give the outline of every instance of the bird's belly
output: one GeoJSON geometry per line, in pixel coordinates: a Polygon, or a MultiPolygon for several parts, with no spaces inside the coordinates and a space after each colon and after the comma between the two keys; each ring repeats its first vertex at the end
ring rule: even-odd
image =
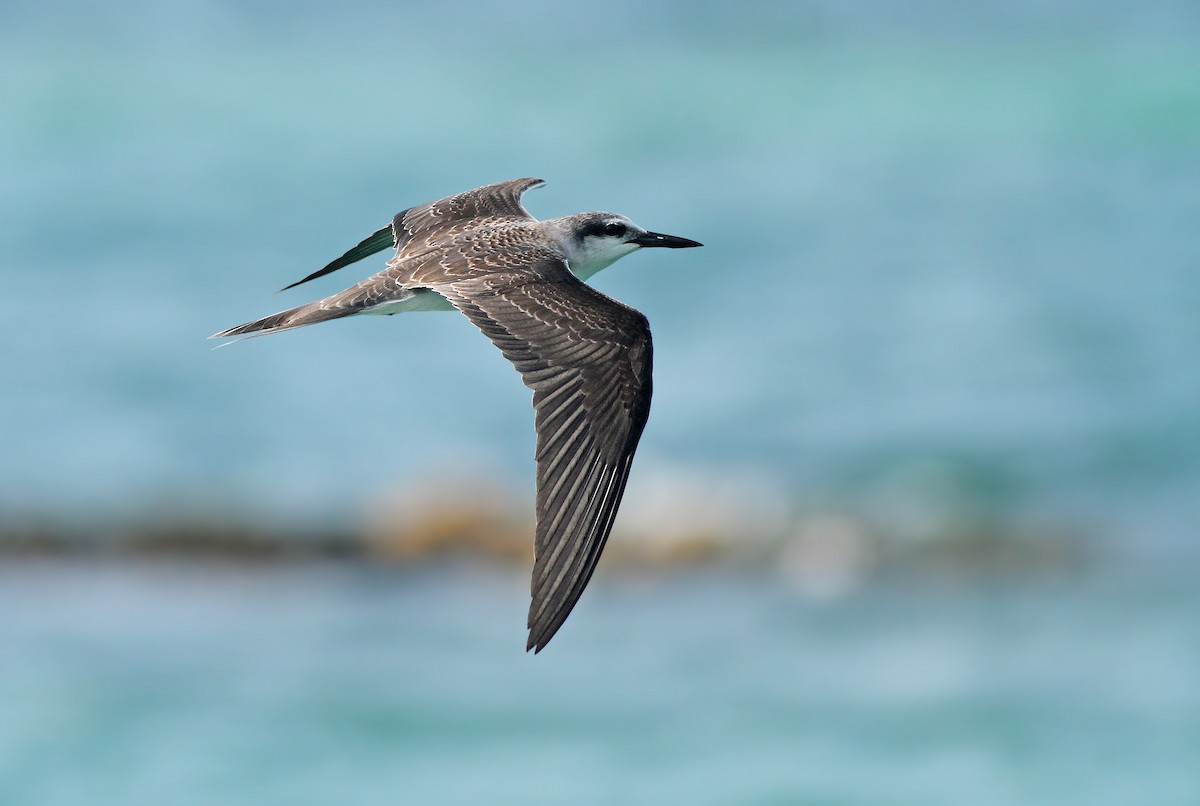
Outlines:
{"type": "Polygon", "coordinates": [[[454,310],[453,306],[442,296],[436,292],[426,289],[418,289],[405,299],[386,302],[364,310],[362,314],[375,315],[391,315],[399,313],[419,311],[450,311],[454,310]]]}

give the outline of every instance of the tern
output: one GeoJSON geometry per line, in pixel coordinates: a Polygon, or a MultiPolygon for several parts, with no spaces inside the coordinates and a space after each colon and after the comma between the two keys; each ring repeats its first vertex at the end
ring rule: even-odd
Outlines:
{"type": "Polygon", "coordinates": [[[582,595],[612,529],[637,446],[648,417],[652,391],[652,340],[646,316],[582,282],[622,257],[647,247],[685,248],[702,246],[698,241],[647,231],[620,214],[589,212],[538,221],[521,204],[522,193],[545,183],[537,178],[524,178],[488,185],[403,211],[336,260],[286,288],[314,280],[392,246],[396,250],[384,270],[337,294],[214,334],[211,338],[250,338],[348,316],[457,309],[467,316],[512,362],[533,394],[536,437],[535,551],[526,650],[541,651],[556,633],[582,595]]]}

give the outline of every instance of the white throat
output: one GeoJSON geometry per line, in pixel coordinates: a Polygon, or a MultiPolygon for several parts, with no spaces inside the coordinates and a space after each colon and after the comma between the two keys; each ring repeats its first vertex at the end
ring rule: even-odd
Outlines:
{"type": "Polygon", "coordinates": [[[567,217],[542,222],[563,251],[571,272],[582,280],[586,280],[598,272],[606,268],[616,261],[638,249],[638,245],[629,243],[619,243],[604,239],[592,238],[578,239],[575,235],[574,223],[567,217]]]}
{"type": "Polygon", "coordinates": [[[586,280],[595,274],[636,249],[637,245],[627,244],[614,245],[610,243],[598,242],[590,239],[581,245],[567,250],[568,258],[568,265],[572,272],[581,279],[586,280]]]}

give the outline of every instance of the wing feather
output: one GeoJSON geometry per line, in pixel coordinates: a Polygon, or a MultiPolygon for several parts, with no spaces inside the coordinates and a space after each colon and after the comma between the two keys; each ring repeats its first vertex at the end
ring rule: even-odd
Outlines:
{"type": "Polygon", "coordinates": [[[387,248],[394,247],[401,258],[425,253],[436,244],[466,227],[481,227],[517,219],[535,220],[521,205],[521,197],[525,191],[544,184],[543,179],[523,178],[488,185],[404,210],[396,214],[390,224],[376,231],[338,258],[300,280],[280,289],[286,290],[324,276],[387,248]]]}
{"type": "Polygon", "coordinates": [[[341,256],[320,269],[295,282],[283,287],[280,291],[285,291],[302,284],[326,275],[394,245],[395,241],[393,231],[393,226],[390,224],[377,230],[341,256]]]}
{"type": "Polygon", "coordinates": [[[487,335],[516,367],[534,394],[537,475],[535,561],[531,584],[528,648],[539,650],[546,645],[575,606],[595,568],[610,533],[625,487],[633,456],[649,413],[652,390],[652,342],[646,317],[580,282],[557,256],[535,255],[522,270],[490,271],[476,260],[474,271],[462,265],[443,268],[441,282],[427,263],[420,283],[444,295],[487,335]]]}

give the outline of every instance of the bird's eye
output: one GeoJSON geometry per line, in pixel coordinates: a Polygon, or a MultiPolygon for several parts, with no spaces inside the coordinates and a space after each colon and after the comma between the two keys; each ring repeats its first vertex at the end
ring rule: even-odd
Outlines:
{"type": "Polygon", "coordinates": [[[617,237],[623,237],[627,231],[627,227],[623,223],[615,222],[611,222],[606,225],[603,231],[606,236],[617,237]]]}

